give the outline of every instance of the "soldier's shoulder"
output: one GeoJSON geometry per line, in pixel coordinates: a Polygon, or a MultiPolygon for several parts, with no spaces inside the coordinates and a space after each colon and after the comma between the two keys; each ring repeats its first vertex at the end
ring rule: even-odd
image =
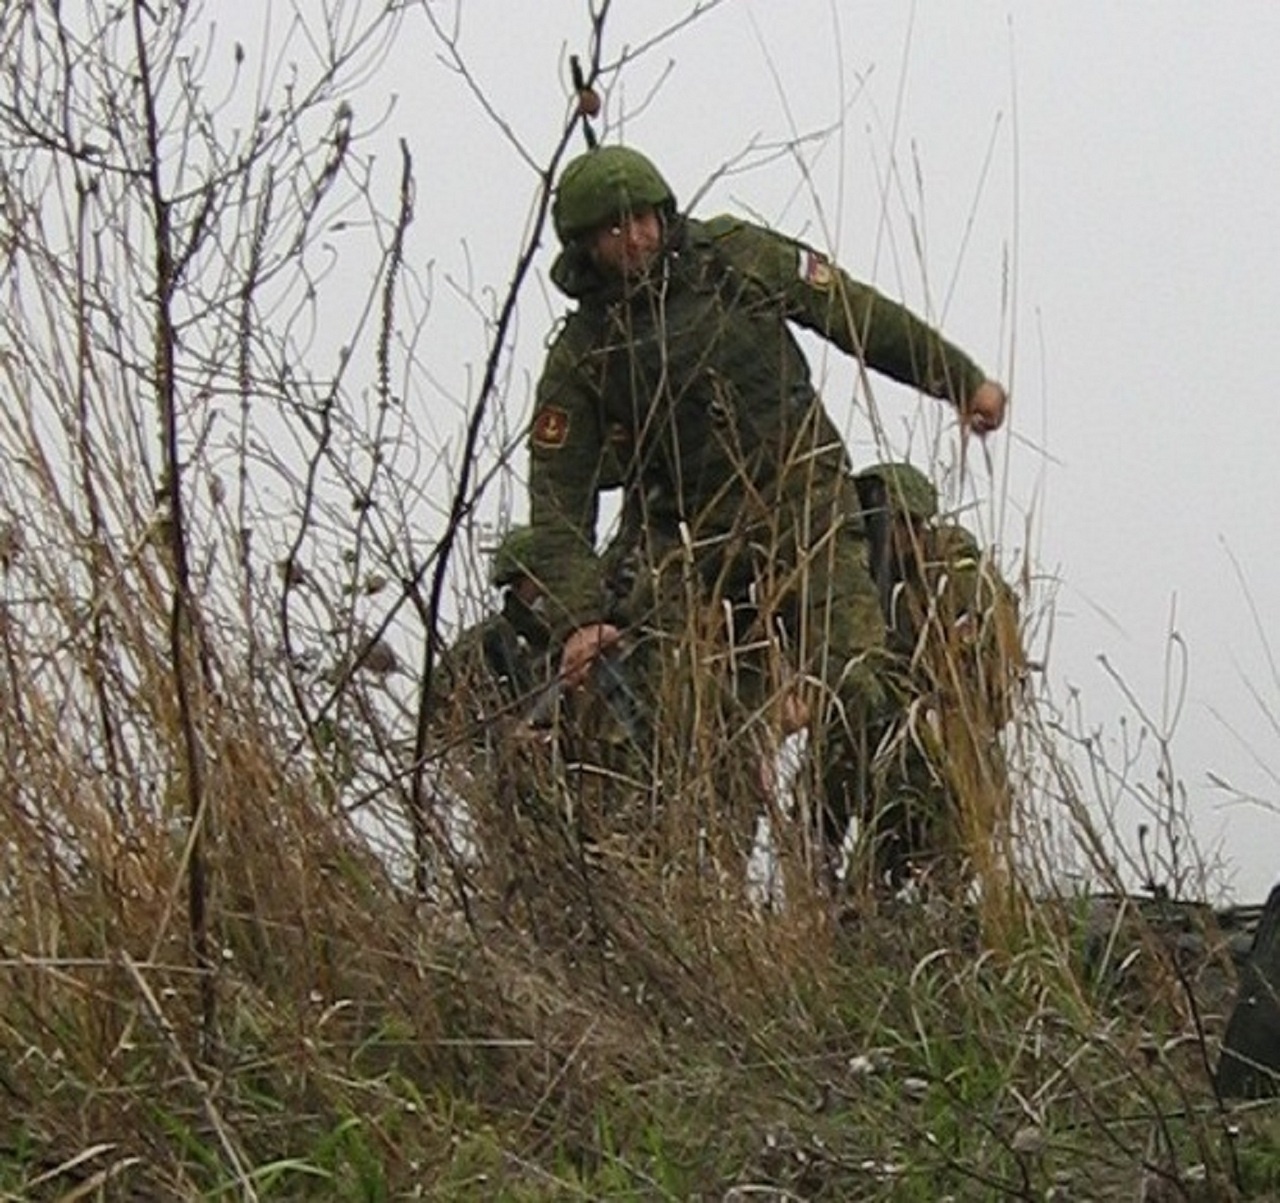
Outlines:
{"type": "Polygon", "coordinates": [[[599,347],[600,324],[580,309],[571,312],[558,324],[549,337],[540,378],[540,389],[544,392],[550,388],[558,394],[566,387],[581,384],[588,376],[591,362],[599,347]]]}
{"type": "Polygon", "coordinates": [[[557,356],[576,358],[593,347],[597,341],[601,330],[601,322],[593,307],[581,304],[564,315],[548,336],[548,361],[557,356]]]}
{"type": "Polygon", "coordinates": [[[952,521],[945,521],[937,524],[931,528],[930,537],[935,556],[950,561],[971,561],[975,567],[982,554],[980,545],[975,535],[960,523],[952,521]]]}
{"type": "Polygon", "coordinates": [[[483,647],[486,640],[499,622],[503,621],[499,614],[488,614],[460,629],[448,647],[446,655],[452,659],[464,658],[473,654],[483,647]]]}
{"type": "Polygon", "coordinates": [[[770,228],[731,214],[722,214],[691,224],[691,245],[714,255],[720,263],[771,288],[783,287],[797,279],[797,267],[803,248],[797,241],[770,228]]]}
{"type": "Polygon", "coordinates": [[[736,215],[726,213],[698,219],[688,219],[687,225],[692,241],[707,240],[716,241],[745,233],[749,235],[753,225],[736,215]]]}
{"type": "Polygon", "coordinates": [[[717,252],[731,258],[755,256],[767,252],[776,253],[779,248],[793,248],[798,244],[792,239],[768,227],[733,214],[720,214],[703,220],[690,221],[691,240],[695,245],[702,244],[714,247],[717,252]]]}

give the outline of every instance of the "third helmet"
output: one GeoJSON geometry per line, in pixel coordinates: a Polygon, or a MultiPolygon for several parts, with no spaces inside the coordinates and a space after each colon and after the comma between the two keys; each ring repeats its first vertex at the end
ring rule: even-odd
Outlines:
{"type": "Polygon", "coordinates": [[[888,462],[874,465],[858,474],[856,481],[878,481],[883,485],[890,508],[918,520],[925,520],[935,517],[938,512],[938,497],[936,488],[926,475],[912,464],[904,462],[888,462]]]}

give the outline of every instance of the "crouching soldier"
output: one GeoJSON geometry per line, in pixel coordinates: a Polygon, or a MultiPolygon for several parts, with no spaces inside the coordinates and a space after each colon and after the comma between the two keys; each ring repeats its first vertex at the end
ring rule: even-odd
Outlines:
{"type": "Polygon", "coordinates": [[[530,755],[528,714],[551,680],[549,627],[544,620],[545,596],[537,566],[536,539],[527,525],[512,527],[490,552],[487,580],[501,594],[499,606],[463,630],[442,653],[433,676],[429,700],[433,747],[429,767],[436,845],[449,871],[436,876],[443,882],[458,881],[460,872],[474,868],[494,850],[493,830],[502,828],[510,800],[530,792],[530,763],[540,759],[530,755]]]}
{"type": "Polygon", "coordinates": [[[501,592],[501,607],[461,632],[441,658],[437,685],[432,691],[439,706],[450,719],[483,724],[500,717],[523,717],[524,711],[535,704],[537,693],[550,681],[550,631],[544,616],[545,596],[537,568],[534,533],[528,526],[516,526],[493,548],[489,568],[489,583],[501,592]]]}
{"type": "Polygon", "coordinates": [[[1027,670],[1016,594],[971,533],[958,523],[939,518],[937,491],[926,476],[909,463],[884,463],[860,472],[856,481],[867,524],[872,571],[887,624],[890,658],[886,684],[897,705],[878,746],[873,772],[872,807],[865,833],[873,845],[875,873],[897,883],[918,872],[954,882],[996,871],[1005,863],[1011,806],[1010,787],[999,735],[1012,718],[1027,670]]]}

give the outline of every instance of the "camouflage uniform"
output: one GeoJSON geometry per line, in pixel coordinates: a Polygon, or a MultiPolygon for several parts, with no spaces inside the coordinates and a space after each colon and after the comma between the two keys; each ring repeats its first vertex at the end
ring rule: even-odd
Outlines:
{"type": "Polygon", "coordinates": [[[1009,721],[1026,669],[1016,594],[970,532],[956,522],[939,520],[936,489],[910,464],[881,464],[861,472],[857,481],[871,538],[872,564],[887,621],[890,667],[885,676],[894,699],[895,719],[884,735],[875,768],[874,809],[868,829],[878,846],[876,867],[897,879],[913,864],[943,863],[948,869],[991,856],[1001,833],[1007,834],[1009,787],[998,735],[1009,721]]]}
{"type": "Polygon", "coordinates": [[[868,570],[863,528],[846,448],[819,399],[791,322],[816,332],[867,366],[940,398],[965,399],[985,378],[971,359],[902,306],[855,281],[817,251],[795,240],[726,215],[705,222],[676,216],[674,199],[651,163],[623,147],[590,151],[565,170],[557,200],[557,228],[566,244],[551,273],[556,286],[577,302],[551,347],[537,391],[530,440],[531,523],[545,541],[550,620],[558,635],[605,616],[600,560],[595,553],[599,490],[623,485],[625,514],[644,535],[641,590],[622,611],[633,622],[657,606],[659,628],[668,624],[663,605],[687,606],[689,581],[703,598],[746,597],[787,621],[800,671],[827,683],[853,729],[884,705],[873,662],[885,639],[884,622],[868,570]],[[596,269],[582,236],[592,231],[588,220],[568,221],[585,194],[596,205],[590,216],[604,221],[633,208],[657,208],[665,221],[666,245],[658,263],[641,278],[607,278],[596,269]],[[582,184],[589,174],[600,183],[594,194],[582,184]]]}
{"type": "Polygon", "coordinates": [[[503,593],[502,608],[462,631],[442,657],[434,690],[438,705],[451,707],[453,715],[469,723],[509,713],[522,718],[521,703],[531,704],[537,689],[549,681],[550,630],[541,613],[542,601],[530,603],[517,587],[522,578],[538,580],[535,570],[535,535],[529,527],[514,527],[493,552],[488,580],[503,593]]]}

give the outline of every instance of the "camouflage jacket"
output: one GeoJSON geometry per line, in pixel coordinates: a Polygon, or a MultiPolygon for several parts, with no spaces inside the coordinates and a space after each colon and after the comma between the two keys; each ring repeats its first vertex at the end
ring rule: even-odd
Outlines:
{"type": "Polygon", "coordinates": [[[435,713],[452,713],[474,722],[491,716],[532,698],[538,687],[549,682],[549,631],[542,619],[511,590],[506,590],[502,608],[462,631],[441,657],[432,691],[435,713]]]}
{"type": "Polygon", "coordinates": [[[648,537],[713,545],[715,540],[777,520],[779,499],[801,497],[817,511],[844,486],[850,465],[841,438],[822,407],[790,322],[816,332],[878,372],[940,398],[966,399],[984,378],[972,360],[905,308],[848,276],[819,252],[799,242],[730,217],[676,221],[661,263],[642,281],[606,281],[577,247],[562,253],[551,273],[558,288],[579,301],[551,346],[538,388],[530,431],[531,524],[547,542],[544,580],[554,604],[551,622],[558,634],[601,615],[600,565],[595,552],[599,491],[622,486],[632,513],[641,507],[648,537]]]}
{"type": "Polygon", "coordinates": [[[891,589],[881,592],[887,603],[888,646],[898,659],[898,688],[906,699],[928,696],[936,703],[961,703],[967,708],[981,706],[989,722],[997,728],[1007,722],[1028,667],[1022,640],[1017,595],[972,534],[957,522],[917,526],[912,555],[893,560],[891,589]]]}

